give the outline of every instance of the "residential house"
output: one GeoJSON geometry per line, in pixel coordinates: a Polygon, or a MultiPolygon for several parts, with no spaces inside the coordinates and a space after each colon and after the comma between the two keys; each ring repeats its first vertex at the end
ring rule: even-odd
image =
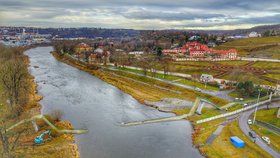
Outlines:
{"type": "Polygon", "coordinates": [[[145,53],[142,51],[134,51],[127,53],[130,55],[139,55],[137,56],[142,55],[145,53]]]}
{"type": "Polygon", "coordinates": [[[202,74],[200,77],[200,81],[203,82],[207,82],[205,83],[212,82],[214,81],[214,77],[212,75],[206,74],[202,74]]]}
{"type": "Polygon", "coordinates": [[[86,57],[86,53],[91,52],[92,52],[93,48],[88,45],[89,44],[83,43],[78,44],[75,48],[75,52],[74,56],[79,59],[85,59],[86,57]]]}
{"type": "Polygon", "coordinates": [[[260,34],[256,32],[252,32],[248,34],[248,37],[251,38],[257,37],[261,37],[261,34],[260,34]]]}

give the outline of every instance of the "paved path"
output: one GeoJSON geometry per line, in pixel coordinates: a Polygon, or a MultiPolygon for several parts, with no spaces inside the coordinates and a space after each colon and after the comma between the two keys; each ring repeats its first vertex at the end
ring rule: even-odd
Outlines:
{"type": "MultiPolygon", "coordinates": [[[[251,137],[248,134],[251,130],[248,124],[247,125],[247,121],[252,113],[253,113],[255,109],[254,109],[247,111],[241,114],[239,118],[239,126],[242,131],[246,136],[251,137]]],[[[268,152],[271,155],[276,158],[280,158],[280,153],[277,152],[268,146],[261,138],[261,137],[257,135],[256,142],[256,144],[264,150],[268,152]]],[[[272,108],[280,107],[280,103],[278,102],[273,102],[275,103],[271,103],[269,107],[272,108]]],[[[263,109],[266,108],[266,105],[259,107],[259,109],[263,109]]]]}
{"type": "Polygon", "coordinates": [[[224,127],[224,125],[219,125],[218,128],[213,132],[215,133],[212,133],[210,137],[206,140],[206,144],[212,144],[212,142],[217,138],[215,137],[219,136],[222,131],[222,130],[224,127]]]}
{"type": "MultiPolygon", "coordinates": [[[[234,99],[228,95],[231,91],[232,90],[222,91],[216,91],[201,89],[201,93],[203,93],[213,96],[221,98],[229,101],[233,101],[234,99]]],[[[196,87],[183,84],[178,83],[168,80],[157,78],[149,76],[146,76],[144,77],[150,78],[166,83],[176,86],[184,88],[191,90],[195,90],[196,92],[196,87]]],[[[143,74],[142,74],[131,72],[123,70],[121,70],[114,68],[106,68],[113,71],[120,71],[136,75],[141,76],[145,76],[143,74]]]]}
{"type": "Polygon", "coordinates": [[[242,57],[241,60],[246,61],[261,61],[274,62],[280,62],[280,60],[276,59],[272,59],[260,58],[250,58],[242,57]]]}

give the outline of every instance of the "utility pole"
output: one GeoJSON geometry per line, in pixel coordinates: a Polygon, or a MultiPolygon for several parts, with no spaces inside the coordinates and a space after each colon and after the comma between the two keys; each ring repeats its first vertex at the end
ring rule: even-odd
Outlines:
{"type": "MultiPolygon", "coordinates": [[[[253,125],[255,123],[256,115],[258,108],[258,106],[256,106],[253,120],[253,125]]],[[[261,89],[257,90],[259,91],[257,102],[258,105],[259,102],[261,89]]]]}

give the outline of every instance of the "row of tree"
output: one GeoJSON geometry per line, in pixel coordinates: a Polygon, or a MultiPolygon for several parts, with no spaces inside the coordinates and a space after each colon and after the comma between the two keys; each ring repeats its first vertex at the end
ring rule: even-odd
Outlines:
{"type": "Polygon", "coordinates": [[[12,154],[16,147],[20,136],[25,129],[21,129],[21,131],[7,132],[8,125],[9,127],[13,121],[11,120],[17,120],[22,112],[24,107],[27,103],[29,99],[30,82],[30,78],[27,67],[26,59],[23,54],[23,48],[8,48],[0,45],[0,106],[0,139],[3,150],[2,157],[13,157],[12,154]]]}

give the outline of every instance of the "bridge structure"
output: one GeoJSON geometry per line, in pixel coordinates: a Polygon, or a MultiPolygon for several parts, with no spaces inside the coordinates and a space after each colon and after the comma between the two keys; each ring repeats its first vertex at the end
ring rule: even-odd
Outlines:
{"type": "Polygon", "coordinates": [[[211,105],[217,109],[221,110],[218,106],[206,99],[203,99],[199,97],[197,97],[193,104],[192,108],[191,109],[188,114],[184,114],[184,115],[170,117],[160,118],[146,120],[133,122],[122,123],[123,126],[133,126],[143,124],[155,123],[160,122],[174,121],[184,119],[194,115],[195,113],[200,114],[202,113],[202,110],[205,105],[205,103],[207,103],[211,105]]]}
{"type": "MultiPolygon", "coordinates": [[[[133,122],[123,123],[121,124],[124,126],[132,126],[144,124],[154,123],[171,121],[175,121],[187,118],[194,115],[195,113],[200,114],[201,114],[202,108],[204,107],[205,103],[208,103],[212,105],[218,109],[221,110],[226,109],[224,108],[232,106],[236,104],[235,102],[226,104],[225,106],[221,107],[221,108],[217,106],[209,101],[208,100],[197,97],[194,103],[193,102],[193,106],[191,109],[188,114],[186,114],[178,116],[169,117],[153,119],[146,120],[133,122]]],[[[248,110],[259,106],[262,105],[270,103],[272,100],[272,98],[273,94],[271,93],[268,99],[243,108],[230,112],[225,113],[211,117],[204,119],[199,120],[194,123],[199,124],[222,118],[232,116],[248,110]]]]}
{"type": "Polygon", "coordinates": [[[197,124],[199,124],[207,122],[221,118],[232,116],[242,112],[246,111],[250,109],[252,109],[261,105],[263,105],[271,102],[272,100],[272,94],[271,92],[269,99],[268,99],[264,101],[258,102],[252,105],[248,106],[245,107],[234,111],[218,115],[208,118],[196,121],[197,124]]]}

